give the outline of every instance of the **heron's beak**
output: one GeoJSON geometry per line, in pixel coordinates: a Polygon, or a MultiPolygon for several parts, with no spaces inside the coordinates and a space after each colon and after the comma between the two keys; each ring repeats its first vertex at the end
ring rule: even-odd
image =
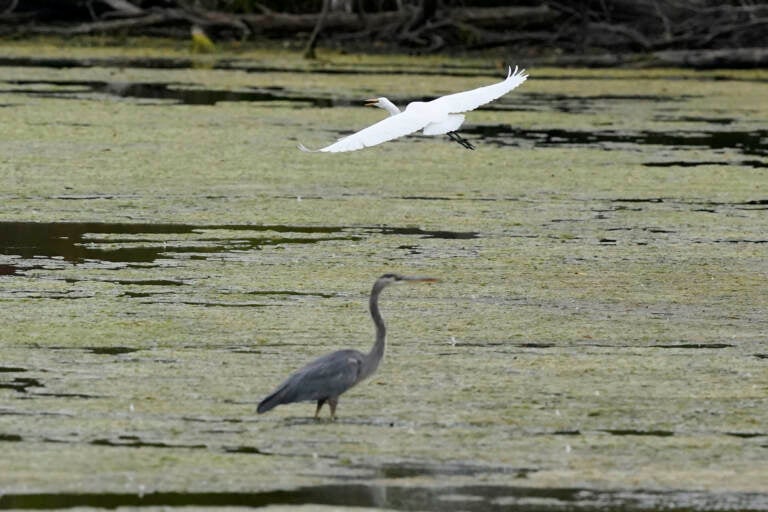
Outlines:
{"type": "Polygon", "coordinates": [[[378,102],[378,99],[376,98],[371,98],[373,99],[369,99],[365,100],[365,106],[372,107],[376,107],[378,102]]]}
{"type": "Polygon", "coordinates": [[[439,282],[439,279],[430,277],[404,277],[404,280],[411,282],[425,282],[430,283],[439,282]]]}

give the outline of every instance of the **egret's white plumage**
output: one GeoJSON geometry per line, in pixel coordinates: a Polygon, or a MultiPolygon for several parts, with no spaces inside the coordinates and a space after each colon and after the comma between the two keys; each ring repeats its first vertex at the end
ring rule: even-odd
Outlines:
{"type": "MultiPolygon", "coordinates": [[[[502,96],[522,84],[528,78],[524,71],[517,68],[513,71],[510,66],[507,78],[501,82],[471,90],[444,96],[428,102],[411,102],[402,112],[386,98],[369,99],[368,105],[382,108],[390,113],[389,117],[355,133],[340,139],[332,145],[313,151],[325,152],[340,152],[353,151],[376,145],[422,130],[425,135],[434,135],[447,134],[459,137],[454,133],[464,121],[464,117],[461,113],[473,110],[502,96]]],[[[299,148],[303,151],[312,151],[300,144],[299,148]]],[[[465,147],[473,148],[467,142],[465,147]]],[[[453,138],[459,142],[464,140],[453,138]]]]}

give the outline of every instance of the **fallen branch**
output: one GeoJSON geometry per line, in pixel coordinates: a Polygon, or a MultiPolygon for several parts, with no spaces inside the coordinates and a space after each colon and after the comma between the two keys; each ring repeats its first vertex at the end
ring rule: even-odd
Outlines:
{"type": "Polygon", "coordinates": [[[124,16],[136,16],[144,14],[144,10],[131,3],[127,0],[99,0],[103,3],[107,5],[113,9],[118,14],[124,16]]]}
{"type": "MultiPolygon", "coordinates": [[[[509,28],[534,22],[539,23],[547,19],[555,19],[556,13],[544,5],[537,7],[462,8],[440,10],[437,19],[449,18],[456,21],[476,24],[488,27],[492,26],[509,28]]],[[[325,31],[344,31],[361,30],[393,24],[404,26],[413,19],[414,13],[412,9],[404,9],[399,11],[384,11],[376,13],[367,13],[365,19],[367,27],[356,13],[337,12],[329,12],[323,25],[325,31]]],[[[271,32],[312,31],[317,22],[318,14],[296,14],[273,13],[269,14],[244,14],[239,17],[248,24],[258,33],[271,32]]]]}
{"type": "Polygon", "coordinates": [[[150,13],[143,16],[85,23],[72,26],[29,25],[19,28],[18,33],[70,36],[81,35],[88,35],[98,33],[106,33],[123,31],[129,29],[139,29],[163,23],[178,21],[190,21],[188,16],[183,11],[175,10],[163,10],[150,13]]]}

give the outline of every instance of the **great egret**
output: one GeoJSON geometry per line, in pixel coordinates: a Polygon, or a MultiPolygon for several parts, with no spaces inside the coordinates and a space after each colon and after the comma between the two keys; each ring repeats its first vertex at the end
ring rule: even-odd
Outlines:
{"type": "MultiPolygon", "coordinates": [[[[502,96],[523,83],[528,78],[524,70],[513,70],[510,66],[507,78],[501,82],[471,90],[444,96],[428,102],[410,102],[402,112],[387,98],[379,98],[368,100],[367,105],[385,109],[390,113],[389,117],[323,148],[314,151],[331,153],[353,151],[377,145],[421,130],[424,135],[437,135],[446,134],[469,149],[473,149],[470,143],[455,133],[466,117],[461,113],[473,110],[502,96]]],[[[313,151],[300,144],[299,149],[309,152],[313,151]]]]}
{"type": "Polygon", "coordinates": [[[386,343],[386,327],[378,306],[378,299],[381,292],[386,286],[395,283],[422,282],[434,282],[438,280],[428,277],[411,277],[394,274],[384,274],[375,281],[370,295],[369,304],[370,313],[376,328],[376,339],[371,351],[366,354],[353,349],[339,350],[316,359],[294,373],[289,377],[274,391],[260,402],[257,411],[260,415],[279,405],[303,401],[317,401],[315,416],[317,418],[322,406],[327,402],[330,408],[330,417],[334,419],[339,396],[372,374],[376,371],[384,355],[386,343]]]}

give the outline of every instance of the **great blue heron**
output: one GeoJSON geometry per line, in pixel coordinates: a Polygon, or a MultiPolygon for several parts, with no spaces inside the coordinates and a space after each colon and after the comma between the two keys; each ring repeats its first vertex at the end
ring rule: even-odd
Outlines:
{"type": "MultiPolygon", "coordinates": [[[[464,121],[465,117],[462,113],[473,110],[502,96],[523,83],[527,78],[526,71],[515,68],[514,73],[510,66],[507,78],[495,84],[444,96],[428,102],[410,102],[402,112],[385,97],[368,100],[367,105],[382,108],[390,113],[390,117],[315,151],[322,152],[342,152],[353,151],[380,144],[421,130],[424,135],[436,135],[447,134],[455,141],[470,149],[475,149],[470,143],[458,135],[456,131],[464,121]]],[[[300,144],[299,149],[310,152],[304,145],[300,144]]]]}
{"type": "Polygon", "coordinates": [[[315,415],[317,419],[323,405],[327,402],[329,406],[331,419],[335,419],[335,413],[340,395],[374,373],[377,369],[384,355],[386,343],[386,327],[378,305],[378,299],[382,290],[389,285],[395,283],[422,282],[434,282],[438,280],[428,277],[411,277],[388,273],[378,278],[373,285],[369,300],[370,313],[376,328],[376,338],[370,352],[365,353],[352,349],[341,350],[319,357],[291,375],[273,392],[261,401],[257,410],[259,414],[264,413],[279,405],[303,401],[317,401],[315,415]]]}

